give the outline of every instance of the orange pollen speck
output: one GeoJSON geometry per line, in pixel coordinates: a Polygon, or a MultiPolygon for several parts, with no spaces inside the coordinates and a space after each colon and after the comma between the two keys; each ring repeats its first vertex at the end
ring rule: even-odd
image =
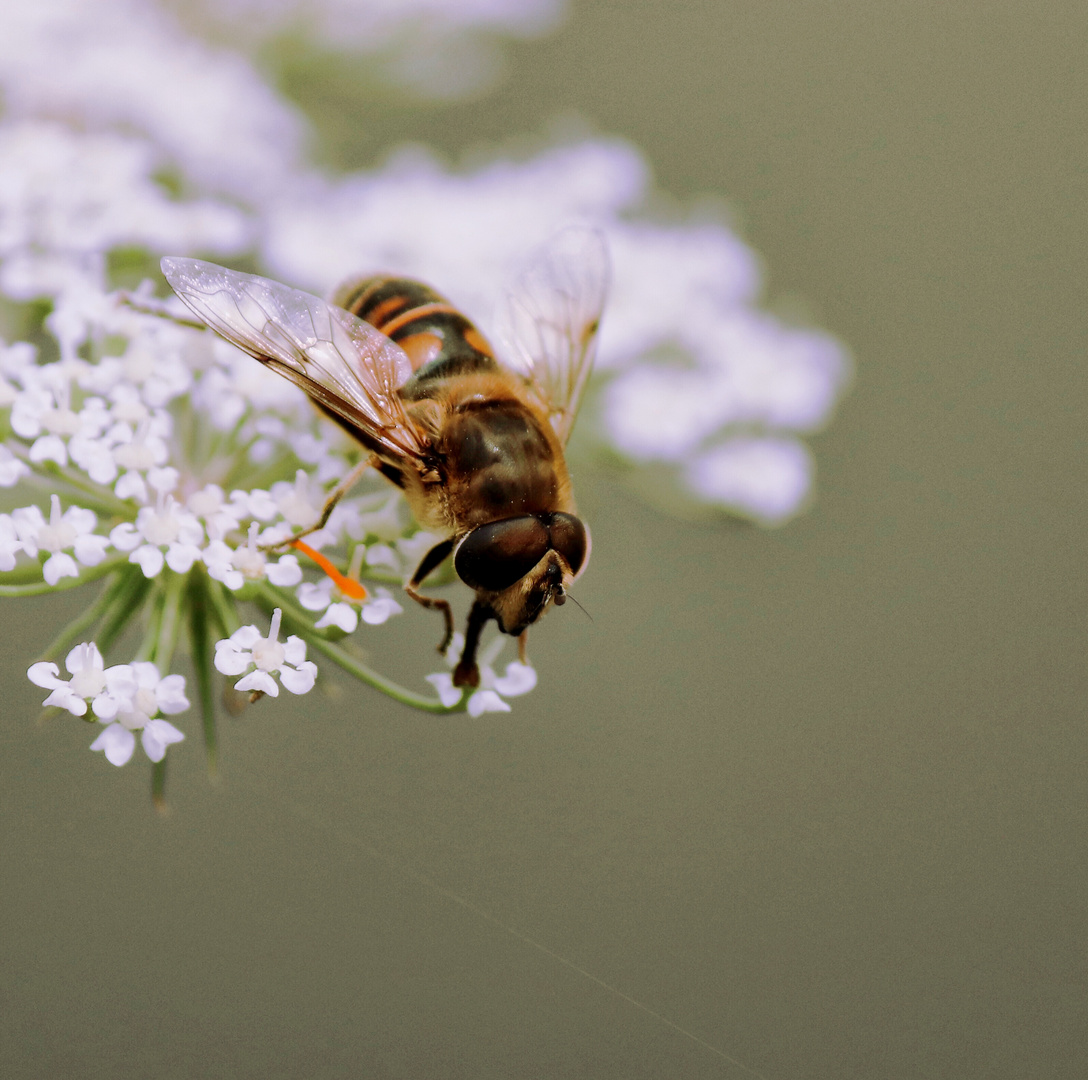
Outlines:
{"type": "Polygon", "coordinates": [[[361,583],[340,573],[332,563],[322,554],[300,540],[291,540],[291,545],[315,562],[327,575],[345,597],[360,602],[367,598],[367,591],[361,583]]]}

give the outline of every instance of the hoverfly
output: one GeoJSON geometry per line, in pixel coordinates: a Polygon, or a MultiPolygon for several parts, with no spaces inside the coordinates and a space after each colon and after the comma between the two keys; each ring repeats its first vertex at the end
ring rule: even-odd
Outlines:
{"type": "Polygon", "coordinates": [[[374,468],[402,491],[419,525],[444,537],[424,557],[404,589],[420,605],[440,610],[446,622],[440,652],[451,642],[455,626],[449,602],[420,592],[425,579],[452,554],[455,574],[476,593],[466,626],[464,649],[453,675],[455,686],[478,686],[477,648],[482,630],[492,618],[502,632],[519,638],[519,654],[524,662],[527,631],[552,604],[562,605],[572,582],[585,570],[590,550],[589,532],[576,514],[564,451],[593,362],[596,335],[608,285],[609,263],[603,238],[593,230],[567,229],[540,252],[509,298],[506,323],[510,354],[501,360],[482,333],[440,294],[418,281],[394,277],[373,277],[344,283],[328,302],[269,280],[189,258],[164,257],[161,268],[172,288],[202,323],[306,392],[318,409],[337,423],[370,454],[328,497],[321,519],[299,537],[323,525],[336,502],[366,468],[374,468]]]}

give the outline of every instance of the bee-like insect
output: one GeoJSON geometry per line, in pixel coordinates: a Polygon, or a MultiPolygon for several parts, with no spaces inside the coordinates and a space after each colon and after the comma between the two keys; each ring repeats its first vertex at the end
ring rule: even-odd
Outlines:
{"type": "Polygon", "coordinates": [[[417,281],[383,276],[348,282],[328,302],[269,280],[189,258],[164,257],[161,270],[179,297],[206,326],[303,389],[317,406],[369,451],[369,455],[329,496],[321,520],[298,537],[323,525],[336,502],[366,467],[374,467],[402,491],[420,526],[445,537],[428,552],[404,588],[415,601],[443,613],[446,631],[438,649],[446,651],[455,627],[449,602],[420,593],[421,584],[452,554],[455,573],[477,593],[466,626],[464,650],[452,676],[456,686],[478,686],[477,648],[483,627],[493,618],[502,632],[517,637],[523,661],[527,631],[553,603],[562,606],[571,583],[585,570],[590,550],[589,532],[576,514],[564,451],[593,362],[596,336],[610,273],[605,243],[597,232],[569,228],[538,255],[509,299],[506,324],[510,354],[500,360],[482,333],[441,295],[417,281]]]}

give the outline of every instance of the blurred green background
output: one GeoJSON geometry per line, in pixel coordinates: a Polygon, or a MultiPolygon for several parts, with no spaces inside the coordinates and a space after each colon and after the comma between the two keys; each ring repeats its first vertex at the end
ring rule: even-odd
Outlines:
{"type": "MultiPolygon", "coordinates": [[[[478,100],[422,110],[354,86],[351,65],[293,54],[281,78],[326,135],[325,160],[360,167],[406,138],[459,154],[540,133],[554,115],[579,114],[594,130],[628,136],[649,156],[663,189],[682,200],[722,196],[768,267],[771,305],[807,311],[848,343],[858,360],[857,386],[815,448],[819,471],[814,509],[781,531],[677,522],[651,510],[604,469],[583,465],[575,477],[596,550],[580,595],[594,621],[567,606],[532,637],[542,685],[508,716],[428,718],[361,692],[265,704],[224,725],[221,780],[207,782],[194,741],[172,756],[169,818],[150,811],[145,768],[110,769],[69,721],[34,726],[42,694],[22,674],[51,633],[57,606],[7,602],[0,659],[5,699],[0,758],[0,1072],[4,1077],[763,1078],[1080,1078],[1088,1074],[1085,582],[1086,79],[1084,3],[878,2],[576,3],[568,24],[548,41],[512,47],[507,80],[478,100]]],[[[436,626],[413,611],[381,640],[426,672],[436,626]]]]}

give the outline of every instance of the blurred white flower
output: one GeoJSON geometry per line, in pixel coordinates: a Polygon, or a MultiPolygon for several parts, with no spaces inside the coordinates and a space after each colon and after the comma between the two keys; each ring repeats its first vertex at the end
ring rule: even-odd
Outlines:
{"type": "Polygon", "coordinates": [[[798,512],[811,488],[813,465],[810,453],[801,442],[777,438],[741,438],[737,437],[692,458],[685,468],[685,480],[695,494],[706,501],[740,509],[764,524],[776,524],[798,512]]]}
{"type": "Polygon", "coordinates": [[[43,567],[43,578],[49,585],[55,585],[62,577],[79,577],[79,566],[95,566],[103,561],[111,540],[94,532],[97,522],[95,512],[73,505],[61,513],[59,495],[52,494],[49,520],[45,519],[38,506],[21,507],[12,512],[11,521],[25,552],[33,558],[39,551],[51,552],[43,567]]]}
{"type": "MultiPolygon", "coordinates": [[[[224,253],[239,250],[247,241],[248,227],[239,211],[208,201],[186,204],[172,200],[152,175],[164,163],[148,142],[112,133],[81,133],[48,121],[8,121],[0,123],[0,286],[10,297],[23,298],[64,292],[79,284],[101,284],[104,252],[121,245],[142,246],[154,250],[212,250],[224,253]]],[[[8,115],[19,111],[18,98],[27,85],[5,75],[13,64],[10,7],[0,16],[0,85],[4,86],[8,115]]],[[[47,56],[39,56],[38,65],[49,64],[33,75],[31,82],[47,80],[50,88],[71,92],[76,71],[60,68],[47,56]]],[[[81,41],[78,46],[82,57],[94,57],[93,47],[81,41]]],[[[33,62],[24,55],[19,65],[25,72],[33,62]]],[[[50,6],[50,0],[41,0],[33,7],[50,6]]],[[[87,8],[107,7],[86,0],[87,8]]],[[[64,41],[75,27],[60,35],[64,41]]]]}
{"type": "Polygon", "coordinates": [[[130,552],[129,561],[139,565],[146,577],[153,578],[162,571],[164,564],[176,573],[185,573],[200,559],[204,530],[197,518],[176,501],[175,497],[160,492],[156,505],[143,507],[138,511],[135,523],[124,522],[111,530],[110,541],[118,550],[130,552]]]}

